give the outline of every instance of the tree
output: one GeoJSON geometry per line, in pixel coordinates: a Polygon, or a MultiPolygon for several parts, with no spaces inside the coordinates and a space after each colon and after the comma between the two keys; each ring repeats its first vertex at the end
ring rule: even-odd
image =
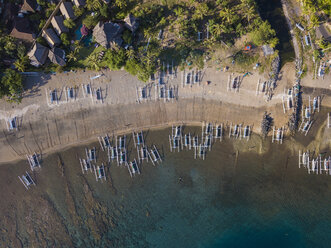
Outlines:
{"type": "Polygon", "coordinates": [[[195,13],[193,15],[193,19],[201,20],[206,16],[207,16],[210,11],[208,6],[207,3],[201,3],[197,5],[195,13]]]}
{"type": "Polygon", "coordinates": [[[88,10],[97,10],[101,8],[102,4],[100,0],[86,0],[86,6],[88,10]]]}
{"type": "Polygon", "coordinates": [[[66,56],[68,60],[68,62],[75,61],[73,62],[77,61],[76,53],[73,51],[72,51],[66,56]]]}
{"type": "Polygon", "coordinates": [[[66,27],[70,29],[74,27],[75,27],[75,22],[71,19],[66,19],[63,21],[63,25],[66,27]]]}
{"type": "Polygon", "coordinates": [[[100,10],[100,15],[104,17],[104,18],[108,18],[109,17],[108,6],[107,4],[104,4],[100,7],[99,12],[100,10]]]}
{"type": "Polygon", "coordinates": [[[226,19],[227,23],[231,24],[232,22],[232,17],[235,15],[233,10],[230,8],[226,7],[222,9],[219,14],[221,18],[226,19]]]}
{"type": "Polygon", "coordinates": [[[98,20],[97,15],[91,16],[93,15],[88,15],[84,18],[86,19],[83,19],[82,23],[89,29],[93,28],[98,22],[98,20]]]}
{"type": "Polygon", "coordinates": [[[251,38],[254,44],[258,45],[259,46],[265,44],[265,43],[275,45],[275,37],[276,33],[275,30],[272,29],[270,25],[267,21],[264,21],[257,27],[255,29],[251,34],[251,38]]]}
{"type": "Polygon", "coordinates": [[[21,74],[11,69],[7,69],[4,73],[4,75],[1,79],[0,90],[0,97],[2,97],[6,96],[10,99],[7,99],[8,101],[13,102],[21,102],[21,96],[23,87],[22,82],[22,78],[21,74]]]}
{"type": "Polygon", "coordinates": [[[105,58],[107,65],[111,70],[118,70],[122,68],[125,64],[126,58],[126,54],[124,49],[123,48],[119,48],[121,49],[115,50],[108,49],[106,53],[105,58]]]}
{"type": "Polygon", "coordinates": [[[67,33],[62,33],[60,36],[61,42],[62,40],[63,45],[68,46],[70,45],[70,42],[69,37],[67,33]]]}
{"type": "Polygon", "coordinates": [[[84,15],[85,9],[77,6],[73,6],[74,14],[76,17],[80,17],[83,13],[84,15]]]}
{"type": "Polygon", "coordinates": [[[87,63],[89,68],[93,70],[99,71],[100,69],[98,55],[97,53],[94,53],[90,54],[87,58],[87,63]]]}
{"type": "Polygon", "coordinates": [[[17,60],[14,62],[14,65],[17,69],[18,70],[22,72],[24,72],[26,69],[27,64],[28,66],[29,60],[28,56],[24,56],[22,57],[21,57],[17,60]]]}

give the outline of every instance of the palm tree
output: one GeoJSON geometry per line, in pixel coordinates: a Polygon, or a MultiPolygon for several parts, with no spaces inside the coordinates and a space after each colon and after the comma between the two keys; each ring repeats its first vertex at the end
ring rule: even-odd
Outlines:
{"type": "Polygon", "coordinates": [[[251,19],[255,16],[256,12],[255,11],[255,7],[253,6],[249,6],[251,7],[246,8],[244,12],[244,16],[246,17],[249,24],[250,24],[251,19]]]}
{"type": "Polygon", "coordinates": [[[77,61],[77,59],[75,51],[72,51],[66,56],[68,60],[68,62],[73,61],[75,61],[73,62],[77,61]]]}
{"type": "Polygon", "coordinates": [[[101,8],[102,4],[100,0],[86,0],[86,6],[88,10],[99,10],[97,9],[101,8]]]}
{"type": "Polygon", "coordinates": [[[192,19],[196,19],[201,20],[209,13],[209,8],[207,4],[205,3],[203,3],[198,5],[194,14],[194,18],[192,19]]]}
{"type": "Polygon", "coordinates": [[[127,51],[126,49],[126,54],[129,59],[131,59],[135,57],[135,53],[133,49],[128,49],[127,51]]]}
{"type": "Polygon", "coordinates": [[[231,20],[234,14],[234,11],[230,8],[226,7],[219,12],[221,13],[219,13],[221,18],[226,19],[229,24],[231,24],[231,20]]]}
{"type": "Polygon", "coordinates": [[[127,5],[126,1],[124,0],[116,0],[115,3],[115,5],[121,9],[126,7],[127,5]]]}
{"type": "Polygon", "coordinates": [[[90,54],[87,58],[88,67],[93,70],[97,70],[96,71],[100,70],[100,68],[98,60],[98,55],[97,53],[94,53],[90,54]]]}

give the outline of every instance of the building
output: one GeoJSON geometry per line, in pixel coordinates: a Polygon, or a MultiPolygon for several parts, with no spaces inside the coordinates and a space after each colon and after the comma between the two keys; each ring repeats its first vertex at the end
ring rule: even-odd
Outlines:
{"type": "Polygon", "coordinates": [[[59,48],[54,48],[50,50],[49,49],[48,57],[52,63],[62,66],[65,66],[66,64],[66,55],[64,50],[59,48]]]}
{"type": "Polygon", "coordinates": [[[69,29],[65,26],[64,26],[63,22],[64,20],[62,16],[54,16],[51,21],[51,23],[56,33],[56,34],[60,36],[62,33],[69,32],[69,29]]]}
{"type": "Polygon", "coordinates": [[[130,30],[133,32],[134,32],[138,29],[139,25],[138,19],[136,18],[131,14],[130,14],[124,19],[125,23],[125,26],[130,30]]]}
{"type": "Polygon", "coordinates": [[[74,5],[78,7],[85,6],[85,0],[73,0],[73,3],[76,4],[74,5]]]}
{"type": "Polygon", "coordinates": [[[66,19],[72,19],[72,20],[76,19],[76,16],[74,14],[73,7],[71,2],[63,2],[60,6],[60,10],[62,14],[65,18],[66,19]]]}
{"type": "Polygon", "coordinates": [[[42,35],[43,39],[44,37],[45,39],[48,43],[50,47],[53,47],[58,45],[62,42],[61,41],[54,31],[52,30],[54,29],[49,28],[45,30],[43,30],[42,35]]]}
{"type": "Polygon", "coordinates": [[[265,56],[272,55],[274,53],[274,49],[272,48],[268,45],[263,45],[262,48],[264,55],[265,56]]]}
{"type": "Polygon", "coordinates": [[[32,49],[27,54],[30,60],[30,64],[36,67],[42,66],[46,62],[49,51],[50,50],[46,47],[36,42],[32,49]]]}
{"type": "Polygon", "coordinates": [[[38,5],[36,0],[24,0],[23,4],[21,8],[22,11],[27,12],[33,12],[33,13],[37,11],[40,11],[40,6],[38,5]]]}
{"type": "Polygon", "coordinates": [[[113,48],[117,46],[121,46],[123,42],[121,35],[123,31],[123,26],[117,23],[108,22],[104,23],[100,22],[94,27],[93,32],[93,36],[96,42],[106,48],[113,48]]]}
{"type": "Polygon", "coordinates": [[[34,40],[35,36],[30,26],[30,23],[28,19],[24,17],[15,17],[13,23],[13,28],[11,32],[10,31],[10,36],[14,37],[18,39],[21,39],[28,42],[32,42],[34,40]]]}

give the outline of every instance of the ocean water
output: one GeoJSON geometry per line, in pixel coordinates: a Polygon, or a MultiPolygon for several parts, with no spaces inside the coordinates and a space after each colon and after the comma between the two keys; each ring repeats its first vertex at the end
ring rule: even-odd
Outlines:
{"type": "MultiPolygon", "coordinates": [[[[141,174],[131,179],[128,170],[113,163],[107,166],[107,182],[96,182],[95,177],[92,173],[83,175],[77,158],[83,156],[85,146],[73,148],[44,158],[43,167],[40,171],[32,174],[38,186],[26,192],[16,177],[28,169],[26,162],[0,167],[2,178],[4,174],[11,176],[1,181],[1,197],[8,200],[0,202],[0,211],[4,217],[0,221],[0,247],[174,247],[295,247],[329,247],[331,222],[330,202],[331,196],[331,177],[324,175],[308,175],[305,170],[297,168],[297,152],[290,148],[295,141],[287,141],[282,145],[273,145],[257,136],[252,137],[251,141],[225,139],[221,142],[216,142],[204,161],[193,159],[193,151],[170,153],[167,139],[170,129],[145,133],[147,145],[156,144],[164,158],[162,164],[155,166],[149,163],[141,165],[141,174]]],[[[94,143],[98,150],[98,164],[106,161],[106,154],[94,143]]],[[[135,158],[136,152],[130,139],[130,159],[135,158]]],[[[199,129],[187,128],[185,132],[198,133],[199,129]]]]}

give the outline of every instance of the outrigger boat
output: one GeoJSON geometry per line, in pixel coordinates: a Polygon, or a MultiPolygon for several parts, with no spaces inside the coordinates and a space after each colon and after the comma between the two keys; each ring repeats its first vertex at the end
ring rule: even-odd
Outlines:
{"type": "Polygon", "coordinates": [[[207,135],[212,134],[213,132],[213,125],[210,123],[208,123],[202,126],[202,137],[204,134],[207,135]]]}
{"type": "Polygon", "coordinates": [[[204,145],[205,149],[209,149],[210,152],[211,149],[212,141],[212,137],[213,137],[211,133],[210,135],[206,135],[204,145]]]}
{"type": "Polygon", "coordinates": [[[250,127],[251,126],[246,125],[244,129],[243,136],[243,138],[247,138],[245,139],[249,140],[251,132],[250,127]]]}
{"type": "Polygon", "coordinates": [[[155,145],[154,144],[153,149],[150,150],[149,156],[151,161],[152,161],[153,165],[155,165],[155,163],[156,163],[160,164],[158,163],[162,162],[161,156],[160,155],[155,145]]]}
{"type": "Polygon", "coordinates": [[[114,147],[110,147],[110,150],[109,148],[111,155],[110,157],[112,161],[113,160],[115,159],[118,160],[118,149],[115,145],[114,147]]]}
{"type": "Polygon", "coordinates": [[[184,137],[184,145],[187,149],[191,150],[192,143],[191,138],[190,132],[189,134],[185,134],[184,137]]]}
{"type": "Polygon", "coordinates": [[[273,144],[275,140],[276,141],[281,144],[282,144],[284,131],[283,128],[278,128],[276,132],[275,127],[273,127],[273,131],[272,142],[273,144]]]}
{"type": "Polygon", "coordinates": [[[176,150],[177,149],[179,153],[180,149],[181,141],[181,137],[179,136],[170,136],[169,134],[169,138],[170,150],[171,152],[176,150]]]}
{"type": "Polygon", "coordinates": [[[314,113],[317,109],[318,113],[320,110],[320,100],[321,102],[320,98],[321,99],[318,95],[317,97],[314,97],[313,102],[313,111],[314,113]]]}
{"type": "Polygon", "coordinates": [[[92,166],[91,161],[83,159],[79,159],[83,175],[86,171],[87,173],[90,169],[90,172],[92,172],[92,166]]]}
{"type": "Polygon", "coordinates": [[[18,177],[23,184],[27,190],[30,189],[30,188],[32,185],[36,185],[32,178],[27,171],[26,174],[21,176],[22,177],[18,176],[18,177]]]}
{"type": "Polygon", "coordinates": [[[308,165],[309,168],[310,159],[310,156],[309,151],[305,152],[301,154],[301,150],[299,150],[299,168],[300,168],[302,164],[306,169],[308,165]]]}
{"type": "Polygon", "coordinates": [[[215,135],[214,137],[215,139],[219,139],[220,141],[222,140],[223,132],[223,128],[222,124],[220,125],[216,125],[215,131],[215,135]]]}
{"type": "Polygon", "coordinates": [[[110,143],[110,139],[108,135],[107,134],[104,136],[99,136],[98,139],[102,150],[105,151],[109,148],[111,144],[110,143]]]}
{"type": "Polygon", "coordinates": [[[92,161],[96,162],[96,149],[94,146],[93,148],[88,150],[89,149],[85,149],[86,153],[86,156],[88,161],[92,161]]]}
{"type": "Polygon", "coordinates": [[[121,150],[120,149],[118,157],[116,158],[118,158],[117,163],[119,165],[126,164],[127,160],[127,156],[126,151],[125,149],[121,150]]]}
{"type": "Polygon", "coordinates": [[[201,144],[193,150],[195,151],[194,155],[194,159],[196,159],[198,156],[199,158],[204,160],[205,158],[206,149],[204,145],[201,144]]]}
{"type": "Polygon", "coordinates": [[[229,137],[233,136],[233,137],[237,138],[240,137],[241,133],[241,125],[237,125],[237,123],[233,128],[232,130],[232,124],[231,122],[229,133],[229,137]]]}
{"type": "Polygon", "coordinates": [[[144,139],[143,132],[141,131],[137,133],[133,132],[132,134],[133,136],[134,146],[136,147],[141,145],[144,146],[144,139]]]}
{"type": "Polygon", "coordinates": [[[6,122],[8,130],[10,131],[11,130],[18,130],[17,119],[17,117],[13,117],[13,118],[8,119],[8,122],[6,122]]]}
{"type": "Polygon", "coordinates": [[[308,120],[306,121],[301,123],[299,130],[301,130],[305,135],[305,137],[308,133],[310,129],[312,124],[313,124],[313,120],[308,120]]]}
{"type": "Polygon", "coordinates": [[[131,177],[137,174],[140,174],[140,171],[138,165],[136,161],[136,159],[135,159],[128,164],[127,165],[129,172],[131,177]]]}
{"type": "Polygon", "coordinates": [[[120,136],[118,139],[118,144],[117,141],[117,136],[116,138],[116,142],[118,145],[116,146],[120,149],[125,149],[126,147],[126,136],[124,135],[125,136],[120,136]]]}
{"type": "Polygon", "coordinates": [[[147,148],[146,146],[142,146],[142,147],[139,148],[138,146],[137,148],[138,162],[141,163],[145,160],[147,160],[148,163],[148,161],[149,153],[147,148]]]}
{"type": "Polygon", "coordinates": [[[104,164],[103,165],[103,162],[101,166],[94,166],[94,170],[96,178],[96,181],[101,180],[102,182],[102,180],[106,181],[106,176],[104,164]]]}
{"type": "Polygon", "coordinates": [[[32,155],[26,155],[27,158],[30,166],[31,170],[32,171],[37,168],[40,167],[38,168],[42,167],[40,165],[39,156],[35,153],[32,155]]]}
{"type": "Polygon", "coordinates": [[[180,125],[178,126],[172,126],[172,136],[175,137],[181,137],[182,135],[182,126],[180,125]]]}

